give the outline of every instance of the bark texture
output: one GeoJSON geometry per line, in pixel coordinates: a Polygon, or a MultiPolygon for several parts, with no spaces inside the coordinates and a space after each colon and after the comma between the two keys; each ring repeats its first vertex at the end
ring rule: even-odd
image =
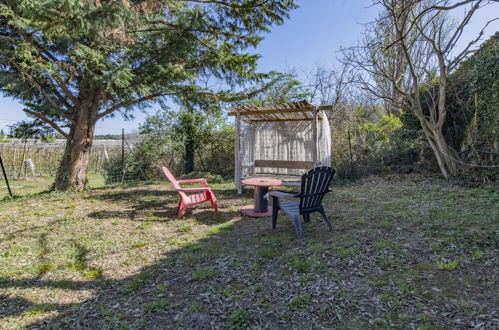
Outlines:
{"type": "Polygon", "coordinates": [[[446,178],[457,175],[459,172],[459,168],[457,160],[457,156],[454,150],[450,147],[445,139],[442,129],[437,127],[433,126],[426,121],[420,121],[425,135],[435,156],[437,160],[438,164],[443,176],[446,178]]]}
{"type": "Polygon", "coordinates": [[[95,98],[90,97],[82,101],[78,110],[74,112],[70,129],[69,136],[67,140],[64,154],[54,183],[52,189],[70,191],[79,191],[85,189],[87,181],[86,176],[86,172],[92,147],[93,139],[97,118],[98,106],[95,98]]]}

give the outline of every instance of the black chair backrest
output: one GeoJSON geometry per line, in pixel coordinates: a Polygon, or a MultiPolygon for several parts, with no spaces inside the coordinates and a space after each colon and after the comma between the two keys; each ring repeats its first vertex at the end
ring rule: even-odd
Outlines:
{"type": "Polygon", "coordinates": [[[321,166],[323,167],[317,167],[309,171],[302,176],[301,183],[301,192],[296,196],[301,198],[299,208],[301,212],[313,211],[319,207],[325,194],[331,191],[329,187],[336,171],[331,167],[321,166]]]}

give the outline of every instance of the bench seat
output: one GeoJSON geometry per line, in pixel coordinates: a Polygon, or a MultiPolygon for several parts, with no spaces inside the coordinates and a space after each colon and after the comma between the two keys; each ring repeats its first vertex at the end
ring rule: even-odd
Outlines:
{"type": "Polygon", "coordinates": [[[300,186],[302,174],[296,175],[283,174],[269,173],[264,170],[267,169],[286,169],[307,170],[311,170],[314,166],[313,162],[309,161],[295,161],[273,160],[255,160],[254,163],[255,173],[247,176],[243,177],[243,179],[258,177],[265,177],[278,179],[282,181],[283,185],[288,186],[300,186]]]}

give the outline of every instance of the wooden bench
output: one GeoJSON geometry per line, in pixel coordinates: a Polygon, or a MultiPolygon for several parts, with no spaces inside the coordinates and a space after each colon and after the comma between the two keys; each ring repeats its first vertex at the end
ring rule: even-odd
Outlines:
{"type": "Polygon", "coordinates": [[[261,169],[270,168],[293,169],[298,169],[309,170],[314,167],[314,163],[311,161],[292,161],[270,160],[255,160],[254,163],[255,170],[253,175],[244,178],[257,177],[266,177],[280,179],[283,183],[283,185],[287,185],[292,186],[300,185],[301,179],[302,174],[292,175],[282,174],[266,173],[261,169]]]}
{"type": "Polygon", "coordinates": [[[290,161],[270,160],[255,160],[254,163],[255,168],[275,168],[298,169],[307,169],[307,170],[311,169],[315,166],[314,165],[312,161],[290,161]]]}

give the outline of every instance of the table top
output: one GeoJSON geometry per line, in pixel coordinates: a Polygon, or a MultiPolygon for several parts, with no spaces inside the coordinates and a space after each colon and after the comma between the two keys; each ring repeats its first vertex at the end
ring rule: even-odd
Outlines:
{"type": "Polygon", "coordinates": [[[245,185],[256,186],[268,187],[269,186],[278,186],[282,185],[282,181],[281,180],[263,177],[253,177],[255,178],[250,178],[242,180],[241,183],[245,185]]]}

